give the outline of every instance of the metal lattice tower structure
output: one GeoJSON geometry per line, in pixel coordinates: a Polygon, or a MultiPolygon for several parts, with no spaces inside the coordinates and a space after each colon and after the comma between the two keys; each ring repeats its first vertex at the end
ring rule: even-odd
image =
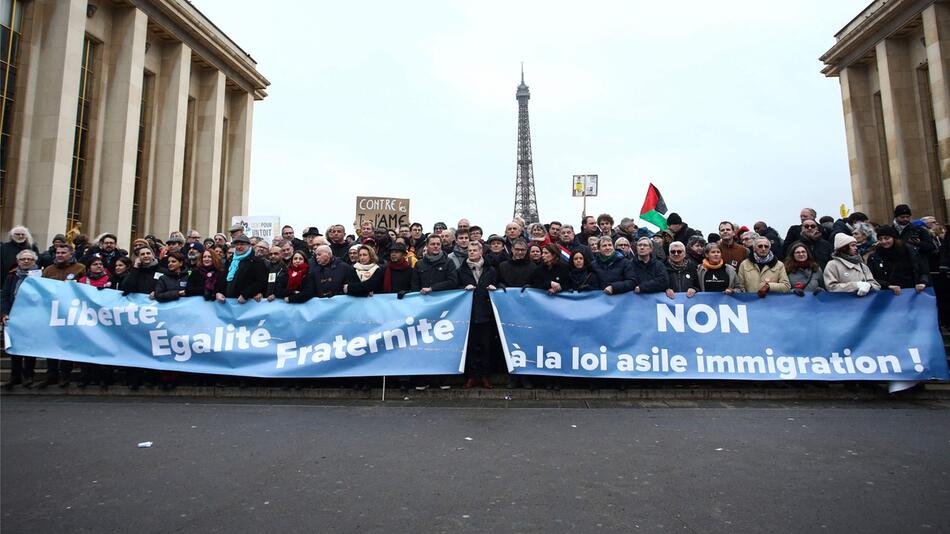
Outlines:
{"type": "Polygon", "coordinates": [[[539,217],[535,192],[528,108],[528,101],[530,97],[529,87],[524,83],[523,65],[522,64],[521,77],[521,83],[517,88],[516,97],[519,109],[518,122],[518,138],[515,200],[514,204],[513,217],[522,217],[527,225],[539,221],[539,217]]]}

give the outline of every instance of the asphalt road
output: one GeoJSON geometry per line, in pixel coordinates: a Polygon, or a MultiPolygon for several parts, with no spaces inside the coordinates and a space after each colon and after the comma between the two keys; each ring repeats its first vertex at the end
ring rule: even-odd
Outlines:
{"type": "Polygon", "coordinates": [[[950,404],[775,405],[759,404],[681,408],[566,408],[278,405],[173,401],[89,400],[5,397],[0,404],[0,526],[4,533],[83,532],[664,532],[950,532],[950,404]],[[152,448],[136,448],[142,441],[154,441],[152,448]]]}

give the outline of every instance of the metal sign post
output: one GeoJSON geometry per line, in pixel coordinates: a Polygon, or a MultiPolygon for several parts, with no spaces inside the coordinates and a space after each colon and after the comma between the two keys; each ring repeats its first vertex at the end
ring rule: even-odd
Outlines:
{"type": "Polygon", "coordinates": [[[598,175],[573,175],[573,189],[572,193],[574,197],[583,197],[583,204],[582,217],[586,217],[586,198],[589,196],[597,196],[598,188],[598,175]]]}

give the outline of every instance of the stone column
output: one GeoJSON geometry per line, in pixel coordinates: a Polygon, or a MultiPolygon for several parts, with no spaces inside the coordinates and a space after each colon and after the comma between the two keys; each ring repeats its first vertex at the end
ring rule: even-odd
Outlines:
{"type": "Polygon", "coordinates": [[[187,228],[178,229],[182,199],[182,179],[184,166],[186,126],[190,73],[191,49],[182,43],[173,43],[163,47],[161,68],[155,93],[157,97],[156,130],[154,167],[151,174],[152,184],[152,218],[149,226],[150,232],[160,236],[166,236],[176,229],[187,233],[187,228]]]}
{"type": "Polygon", "coordinates": [[[195,158],[194,195],[192,199],[194,227],[203,235],[212,235],[221,229],[217,228],[221,157],[223,138],[223,125],[225,102],[225,75],[218,70],[202,72],[199,88],[199,97],[196,104],[197,121],[195,158]]]}
{"type": "Polygon", "coordinates": [[[229,138],[228,188],[226,192],[225,218],[228,222],[233,215],[248,215],[250,170],[250,160],[252,121],[254,98],[250,93],[231,93],[229,115],[229,138]]]}
{"type": "Polygon", "coordinates": [[[24,112],[24,119],[31,122],[29,138],[22,141],[29,144],[29,151],[20,167],[18,182],[26,185],[25,206],[22,213],[22,223],[29,227],[39,247],[46,245],[54,234],[65,232],[69,185],[70,180],[82,54],[86,16],[86,0],[42,0],[35,3],[35,27],[42,32],[36,39],[39,49],[31,69],[36,69],[36,82],[30,91],[32,99],[31,116],[24,112]]]}
{"type": "Polygon", "coordinates": [[[929,211],[933,203],[930,192],[925,143],[920,125],[920,118],[917,111],[915,84],[915,70],[911,64],[906,40],[889,38],[876,44],[877,65],[879,70],[882,104],[894,204],[907,203],[918,214],[929,211]]]}
{"type": "Polygon", "coordinates": [[[119,243],[129,243],[131,234],[132,203],[133,199],[144,68],[147,16],[135,7],[125,8],[116,8],[113,13],[111,41],[110,87],[103,105],[106,113],[102,134],[102,158],[99,177],[97,232],[108,231],[116,233],[119,243]]]}
{"type": "Polygon", "coordinates": [[[950,210],[950,7],[941,3],[934,3],[922,13],[923,27],[927,52],[928,68],[933,110],[936,128],[942,199],[942,213],[933,213],[941,222],[945,222],[950,210]]]}
{"type": "Polygon", "coordinates": [[[850,170],[855,211],[860,211],[868,215],[872,220],[885,221],[890,219],[890,199],[883,198],[886,190],[883,183],[881,155],[879,148],[877,129],[874,118],[873,99],[868,78],[868,69],[863,66],[852,66],[840,71],[839,78],[841,87],[850,170]]]}

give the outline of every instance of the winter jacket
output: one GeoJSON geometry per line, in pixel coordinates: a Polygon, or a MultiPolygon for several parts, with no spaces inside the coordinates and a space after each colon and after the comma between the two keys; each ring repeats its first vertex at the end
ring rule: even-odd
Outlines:
{"type": "Polygon", "coordinates": [[[383,285],[380,286],[380,293],[387,293],[385,285],[385,271],[389,271],[390,275],[390,289],[388,293],[406,293],[411,291],[412,272],[414,268],[410,267],[401,269],[394,269],[391,262],[384,270],[383,285]]]}
{"type": "Polygon", "coordinates": [[[467,250],[462,250],[456,245],[451,253],[446,253],[449,260],[454,266],[456,270],[457,269],[468,260],[468,255],[467,250]]]}
{"type": "Polygon", "coordinates": [[[177,273],[167,272],[156,282],[154,291],[155,293],[155,300],[159,302],[167,302],[176,300],[181,297],[178,291],[186,291],[189,279],[188,272],[184,271],[180,271],[177,273]]]}
{"type": "Polygon", "coordinates": [[[205,281],[209,274],[214,278],[214,272],[209,273],[196,268],[189,271],[188,279],[188,283],[186,287],[186,296],[201,296],[206,300],[210,301],[215,299],[218,293],[225,294],[227,286],[226,281],[226,271],[221,271],[217,273],[213,289],[209,290],[205,288],[205,281]]]}
{"type": "Polygon", "coordinates": [[[569,266],[559,260],[550,266],[542,263],[532,272],[529,283],[530,287],[538,289],[547,290],[551,289],[551,282],[557,282],[561,287],[561,291],[568,291],[572,290],[569,266]]]}
{"type": "Polygon", "coordinates": [[[931,255],[938,252],[931,233],[928,229],[911,223],[901,228],[897,225],[896,221],[892,223],[894,227],[900,231],[900,238],[903,243],[908,244],[915,247],[920,256],[929,263],[931,255]]]}
{"type": "Polygon", "coordinates": [[[129,293],[148,294],[154,291],[157,281],[166,273],[165,269],[161,268],[157,263],[149,267],[133,267],[125,278],[121,283],[119,288],[126,297],[129,293]]]}
{"type": "Polygon", "coordinates": [[[433,260],[427,255],[422,256],[417,262],[412,274],[411,291],[417,292],[424,288],[430,288],[434,291],[443,291],[457,288],[458,284],[457,271],[449,261],[446,255],[443,253],[433,260]]]}
{"type": "Polygon", "coordinates": [[[858,291],[857,282],[869,282],[873,290],[880,290],[880,285],[874,278],[868,266],[863,263],[854,263],[839,256],[834,256],[831,261],[827,264],[823,270],[823,275],[826,289],[831,292],[848,292],[855,293],[858,291]]]}
{"type": "Polygon", "coordinates": [[[483,258],[497,268],[503,263],[510,260],[512,258],[508,252],[504,251],[496,253],[490,251],[485,252],[483,258]]]}
{"type": "Polygon", "coordinates": [[[823,274],[820,267],[815,271],[809,268],[803,268],[787,274],[792,291],[800,290],[805,293],[813,293],[817,290],[824,288],[823,274]]]}
{"type": "Polygon", "coordinates": [[[576,292],[595,291],[600,290],[597,276],[591,269],[581,269],[571,268],[569,272],[569,276],[571,280],[571,284],[572,290],[576,292]]]}
{"type": "Polygon", "coordinates": [[[63,281],[76,281],[84,275],[86,270],[84,265],[79,263],[74,260],[71,260],[64,264],[59,264],[55,263],[43,269],[43,278],[46,278],[63,281]]]}
{"type": "Polygon", "coordinates": [[[785,293],[789,291],[791,286],[783,263],[774,258],[768,264],[758,264],[751,258],[744,261],[740,266],[738,272],[739,283],[745,292],[757,292],[767,282],[769,287],[769,292],[785,293]]]}
{"type": "Polygon", "coordinates": [[[748,258],[750,251],[740,243],[733,242],[732,246],[728,246],[724,243],[721,240],[719,244],[722,254],[722,259],[726,264],[731,266],[736,270],[740,264],[748,258]]]}
{"type": "Polygon", "coordinates": [[[15,270],[17,265],[16,255],[23,250],[27,249],[32,250],[39,255],[39,249],[34,245],[27,245],[27,243],[17,243],[12,240],[0,244],[0,274],[5,282],[6,275],[15,270]]]}
{"type": "MultiPolygon", "coordinates": [[[[266,295],[267,290],[268,270],[266,259],[251,254],[240,262],[232,280],[226,283],[225,298],[237,298],[242,297],[247,300],[254,298],[257,294],[266,295]]],[[[229,268],[225,268],[226,274],[229,268]]]]}
{"type": "Polygon", "coordinates": [[[286,287],[287,284],[288,270],[287,266],[282,262],[275,264],[267,262],[268,269],[267,288],[263,296],[268,297],[272,295],[283,297],[278,294],[278,290],[281,286],[286,287]]]}
{"type": "Polygon", "coordinates": [[[530,282],[532,273],[538,268],[529,258],[525,257],[520,260],[511,259],[504,262],[497,266],[499,281],[501,287],[526,287],[530,282]]]}
{"type": "Polygon", "coordinates": [[[303,283],[298,298],[291,297],[291,302],[303,302],[311,297],[324,298],[343,294],[343,286],[346,282],[349,272],[353,270],[352,266],[340,260],[339,258],[333,257],[328,264],[324,266],[314,263],[310,268],[309,278],[311,278],[311,292],[309,296],[305,293],[303,283]]]}
{"type": "Polygon", "coordinates": [[[361,281],[359,277],[358,272],[355,268],[347,273],[346,282],[347,289],[346,294],[352,296],[364,297],[373,294],[382,292],[384,275],[385,275],[385,267],[377,267],[371,277],[365,281],[361,281]]]}
{"type": "Polygon", "coordinates": [[[84,275],[77,280],[78,283],[83,284],[90,285],[99,289],[116,289],[116,285],[111,276],[107,271],[104,275],[97,279],[90,277],[88,271],[84,275]]]}
{"type": "Polygon", "coordinates": [[[595,282],[598,288],[602,290],[609,286],[612,286],[612,294],[620,294],[633,291],[636,286],[637,279],[631,261],[625,258],[612,256],[609,262],[605,261],[602,255],[596,254],[591,264],[591,269],[595,276],[595,282]]]}
{"type": "Polygon", "coordinates": [[[119,258],[128,256],[128,252],[122,249],[116,248],[110,253],[107,253],[101,250],[98,245],[90,248],[80,260],[83,263],[92,256],[97,255],[102,261],[105,268],[111,272],[114,271],[114,266],[117,259],[119,258]]]}
{"type": "Polygon", "coordinates": [[[816,261],[823,270],[825,265],[830,261],[834,252],[834,247],[829,241],[822,239],[815,241],[808,239],[803,236],[799,241],[811,250],[812,254],[816,261]]]}
{"type": "Polygon", "coordinates": [[[645,262],[635,258],[631,263],[633,272],[635,273],[635,287],[639,287],[641,293],[653,293],[665,291],[669,285],[667,270],[663,262],[653,258],[645,262]]]}
{"type": "MultiPolygon", "coordinates": [[[[689,238],[695,235],[703,235],[698,231],[691,228],[686,224],[684,223],[678,232],[674,233],[673,241],[677,241],[683,243],[681,244],[687,245],[689,238]]],[[[637,238],[633,238],[635,239],[630,240],[631,243],[635,243],[637,238]]]]}
{"type": "Polygon", "coordinates": [[[903,288],[912,288],[918,284],[929,285],[929,267],[914,248],[908,245],[899,245],[895,244],[888,250],[879,245],[869,257],[867,264],[874,277],[883,288],[888,288],[892,286],[897,286],[903,288]]]}
{"type": "MultiPolygon", "coordinates": [[[[741,291],[736,270],[730,265],[724,263],[720,270],[723,270],[723,275],[728,281],[727,288],[732,289],[734,291],[741,291]]],[[[706,277],[707,273],[712,273],[715,277],[715,271],[708,271],[704,265],[701,264],[697,266],[697,275],[700,291],[712,291],[712,289],[707,289],[706,284],[706,277]]]]}
{"type": "Polygon", "coordinates": [[[482,273],[477,281],[467,261],[459,267],[457,272],[458,288],[464,288],[469,285],[475,286],[473,293],[473,299],[471,315],[471,322],[480,324],[495,321],[489,294],[488,286],[493,285],[497,287],[498,281],[497,270],[487,262],[484,262],[482,273]]]}
{"type": "Polygon", "coordinates": [[[668,280],[668,289],[672,289],[676,293],[687,292],[690,288],[699,291],[700,287],[697,271],[697,265],[691,259],[686,259],[683,264],[678,266],[668,261],[667,260],[666,265],[668,280]]]}

